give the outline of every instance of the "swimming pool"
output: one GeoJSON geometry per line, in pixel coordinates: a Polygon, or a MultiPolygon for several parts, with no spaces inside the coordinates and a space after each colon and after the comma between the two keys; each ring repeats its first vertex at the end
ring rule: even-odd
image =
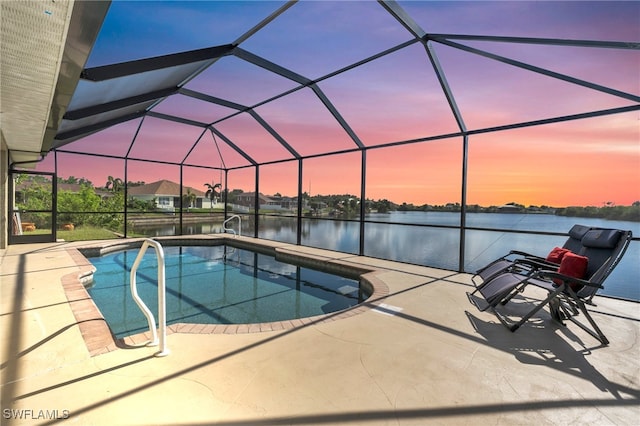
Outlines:
{"type": "MultiPolygon", "coordinates": [[[[206,246],[189,246],[164,246],[166,287],[167,323],[228,324],[247,324],[271,322],[310,317],[340,311],[359,304],[370,296],[371,291],[361,287],[358,280],[278,261],[272,256],[226,245],[206,246]]],[[[109,325],[116,339],[148,330],[147,320],[130,295],[130,271],[139,249],[128,249],[89,259],[96,269],[92,283],[87,290],[109,325]]],[[[137,275],[138,293],[157,318],[157,259],[155,251],[148,250],[139,266],[137,275]]]]}

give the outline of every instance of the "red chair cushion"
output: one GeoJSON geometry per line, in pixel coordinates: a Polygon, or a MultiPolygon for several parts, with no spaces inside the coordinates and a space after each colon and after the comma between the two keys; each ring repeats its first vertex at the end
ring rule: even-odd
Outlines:
{"type": "Polygon", "coordinates": [[[571,252],[567,249],[558,247],[555,247],[548,255],[546,258],[547,261],[552,262],[558,264],[560,264],[562,259],[567,252],[571,252]]]}
{"type": "MultiPolygon", "coordinates": [[[[566,252],[562,258],[558,272],[565,275],[581,279],[585,278],[588,264],[588,258],[571,252],[566,252]]],[[[575,291],[579,290],[582,286],[576,283],[570,283],[570,287],[575,291]]],[[[561,281],[556,281],[557,284],[561,284],[561,281]]]]}

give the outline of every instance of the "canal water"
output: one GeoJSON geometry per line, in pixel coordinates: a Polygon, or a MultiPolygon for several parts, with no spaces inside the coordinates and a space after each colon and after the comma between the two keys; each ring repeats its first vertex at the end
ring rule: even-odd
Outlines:
{"type": "MultiPolygon", "coordinates": [[[[366,216],[365,231],[365,255],[434,267],[455,270],[459,269],[460,237],[460,214],[453,212],[391,212],[384,214],[370,214],[366,216]]],[[[464,271],[472,272],[513,249],[545,256],[553,247],[562,245],[567,237],[538,235],[487,230],[467,229],[465,234],[464,271]]],[[[466,218],[466,227],[471,228],[485,228],[521,231],[566,233],[575,223],[591,226],[632,230],[635,237],[640,236],[640,223],[589,218],[576,218],[545,214],[469,213],[466,218]]],[[[302,227],[302,244],[310,246],[358,254],[360,239],[360,224],[356,221],[303,218],[302,227]]],[[[623,259],[607,280],[601,294],[633,300],[640,300],[640,242],[634,241],[630,245],[623,259]]],[[[297,222],[295,217],[260,216],[259,238],[296,243],[297,222]]],[[[221,224],[186,224],[182,233],[187,234],[215,233],[222,232],[221,224]]],[[[152,228],[144,228],[144,234],[151,236],[176,235],[177,225],[160,225],[152,228]]],[[[254,235],[255,226],[251,220],[243,220],[243,235],[254,235]]]]}

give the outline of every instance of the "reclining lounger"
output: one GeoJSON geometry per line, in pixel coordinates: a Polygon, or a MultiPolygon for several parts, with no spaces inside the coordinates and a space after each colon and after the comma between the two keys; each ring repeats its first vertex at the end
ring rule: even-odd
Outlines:
{"type": "Polygon", "coordinates": [[[584,278],[564,273],[563,264],[556,270],[533,267],[526,275],[506,269],[490,278],[469,295],[470,300],[481,310],[491,309],[501,322],[512,331],[516,330],[530,318],[549,303],[552,319],[564,325],[564,320],[571,320],[606,346],[609,342],[587,310],[586,304],[593,304],[592,299],[598,290],[603,287],[603,283],[624,255],[632,236],[632,232],[613,229],[592,229],[585,234],[581,241],[582,246],[578,254],[571,258],[586,262],[584,278]],[[522,291],[528,284],[547,290],[547,297],[533,306],[520,320],[515,323],[497,310],[499,304],[506,304],[513,296],[522,291]],[[479,307],[470,295],[478,291],[487,302],[485,307],[479,307]],[[581,312],[589,323],[590,327],[574,318],[581,312]]]}
{"type": "MultiPolygon", "coordinates": [[[[513,265],[514,260],[528,259],[538,264],[546,264],[549,269],[556,269],[559,265],[549,261],[545,258],[537,255],[515,250],[511,250],[509,253],[495,260],[477,271],[475,275],[472,277],[472,281],[476,287],[481,287],[484,283],[500,273],[505,271],[513,265]]],[[[569,235],[562,248],[578,253],[582,246],[581,242],[584,235],[592,228],[587,226],[576,224],[569,230],[568,235],[569,235]]]]}

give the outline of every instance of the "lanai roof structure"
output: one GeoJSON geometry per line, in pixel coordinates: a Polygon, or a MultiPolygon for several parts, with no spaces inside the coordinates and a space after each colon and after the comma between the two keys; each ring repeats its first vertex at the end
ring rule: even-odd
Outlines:
{"type": "MultiPolygon", "coordinates": [[[[517,11],[521,25],[499,19],[516,6],[507,4],[384,1],[378,2],[333,2],[187,3],[176,8],[193,30],[157,45],[137,45],[135,37],[147,30],[158,35],[174,27],[179,19],[160,13],[167,4],[114,2],[95,47],[82,69],[69,73],[67,86],[55,89],[52,104],[56,107],[38,148],[6,138],[14,162],[54,149],[71,149],[74,141],[121,124],[134,122],[133,131],[120,145],[96,137],[91,149],[82,147],[82,151],[192,165],[205,165],[227,169],[329,154],[458,137],[635,111],[639,102],[637,78],[637,31],[631,22],[617,26],[604,15],[602,29],[566,28],[552,21],[542,24],[528,21],[525,10],[517,11]],[[173,132],[181,135],[158,149],[144,138],[146,132],[173,132]],[[128,13],[156,17],[125,28],[128,13]],[[497,12],[491,22],[501,22],[499,27],[482,21],[490,6],[497,12]],[[596,66],[609,69],[605,76],[594,80],[596,66]],[[324,131],[321,137],[314,134],[317,127],[324,131]],[[119,41],[108,46],[109,36],[119,41]],[[525,86],[537,87],[533,94],[525,86]]],[[[105,2],[92,6],[75,4],[76,14],[97,15],[92,31],[70,36],[90,41],[109,5],[105,2]]],[[[617,3],[613,6],[591,2],[591,9],[604,11],[628,8],[632,14],[634,4],[617,3]]],[[[570,3],[540,5],[545,15],[571,7],[570,3]]],[[[62,12],[42,10],[40,21],[57,19],[62,12]]],[[[3,99],[10,99],[11,88],[4,88],[3,99]]]]}
{"type": "MultiPolygon", "coordinates": [[[[109,65],[85,68],[53,142],[53,148],[58,148],[87,135],[119,123],[142,117],[173,122],[203,130],[183,141],[173,161],[190,164],[193,151],[216,136],[234,151],[235,161],[220,151],[220,162],[227,167],[301,158],[310,155],[363,149],[367,147],[467,135],[557,121],[631,111],[637,109],[640,96],[624,84],[622,90],[551,69],[547,65],[506,56],[499,51],[514,45],[602,49],[633,49],[639,46],[628,42],[580,40],[560,40],[506,36],[429,33],[396,2],[382,2],[375,4],[364,3],[353,8],[375,8],[390,28],[395,22],[398,28],[381,41],[382,51],[348,51],[359,60],[340,67],[306,70],[297,63],[286,65],[242,47],[253,37],[259,37],[259,29],[270,24],[277,26],[279,17],[295,4],[286,3],[254,28],[227,44],[109,65]],[[593,91],[608,95],[595,111],[592,106],[553,110],[545,108],[519,122],[479,122],[457,98],[448,77],[447,68],[439,58],[438,49],[442,49],[445,55],[477,56],[495,62],[495,66],[510,66],[531,74],[531,80],[541,76],[576,86],[572,99],[579,105],[580,96],[591,96],[593,91]],[[412,89],[421,102],[409,106],[418,110],[421,104],[440,122],[425,121],[424,134],[397,134],[376,137],[348,118],[349,106],[340,108],[341,96],[335,101],[326,93],[340,92],[343,74],[380,61],[391,61],[403,54],[417,56],[408,75],[386,76],[400,82],[417,74],[429,81],[429,86],[420,85],[412,89]],[[295,137],[287,137],[277,130],[282,124],[278,117],[270,118],[269,105],[290,102],[296,103],[303,97],[323,114],[334,118],[336,131],[342,136],[339,146],[314,146],[295,137]],[[221,93],[211,86],[213,81],[221,81],[214,71],[230,63],[241,68],[247,67],[260,76],[269,90],[253,93],[255,100],[241,102],[236,93],[221,93]],[[222,130],[235,121],[241,121],[259,132],[258,138],[235,137],[222,130]],[[415,136],[410,139],[395,139],[402,136],[415,136]],[[264,105],[266,114],[259,113],[264,105]]],[[[363,28],[359,37],[376,36],[375,31],[363,28]]],[[[390,108],[381,101],[370,113],[390,108]]],[[[239,76],[235,83],[240,87],[250,82],[239,76]]],[[[287,35],[282,35],[282,51],[286,52],[287,35]]],[[[351,40],[344,40],[344,45],[336,48],[347,51],[351,40]]],[[[376,81],[371,91],[383,87],[383,81],[376,81]]],[[[473,80],[480,78],[469,72],[466,78],[473,80]]],[[[306,115],[306,121],[315,121],[316,116],[306,115]]],[[[305,54],[314,53],[314,47],[310,45],[305,54]]],[[[352,100],[357,108],[359,102],[357,98],[352,100]]],[[[394,126],[389,117],[387,126],[394,126]]],[[[549,93],[550,100],[558,95],[549,93]]]]}

